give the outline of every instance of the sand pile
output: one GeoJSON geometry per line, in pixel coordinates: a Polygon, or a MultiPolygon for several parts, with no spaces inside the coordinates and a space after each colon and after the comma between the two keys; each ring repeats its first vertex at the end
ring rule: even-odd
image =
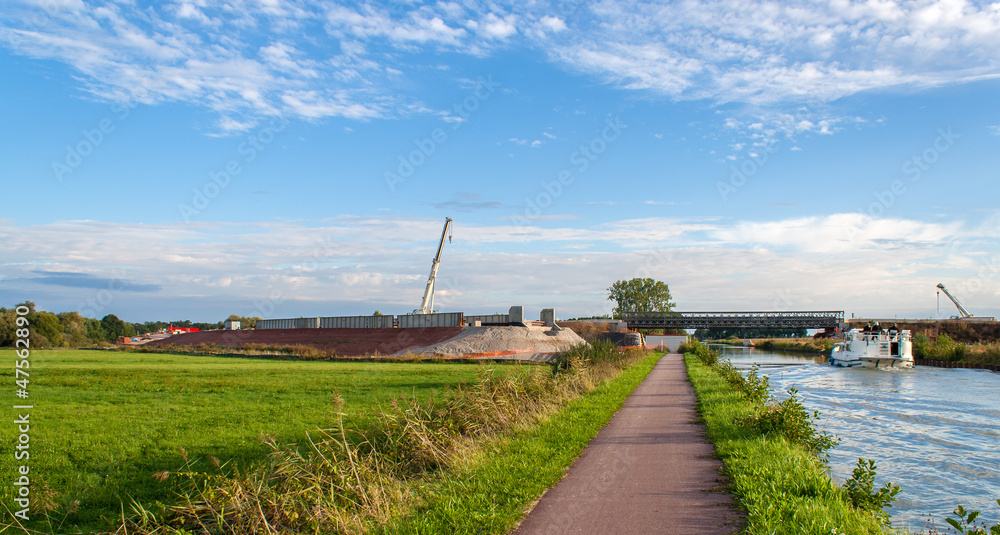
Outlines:
{"type": "Polygon", "coordinates": [[[494,327],[465,327],[460,334],[449,340],[429,346],[407,350],[411,353],[418,354],[473,358],[482,357],[508,358],[518,360],[550,360],[555,353],[567,350],[572,346],[587,343],[570,329],[554,330],[549,327],[494,327]]]}

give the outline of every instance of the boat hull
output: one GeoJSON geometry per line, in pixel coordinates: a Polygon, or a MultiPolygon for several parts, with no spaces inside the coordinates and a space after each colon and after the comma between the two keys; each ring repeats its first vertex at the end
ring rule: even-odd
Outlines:
{"type": "Polygon", "coordinates": [[[862,359],[863,367],[870,368],[912,368],[914,364],[913,359],[893,358],[877,358],[873,359],[862,359]]]}
{"type": "Polygon", "coordinates": [[[915,365],[912,355],[912,344],[909,338],[909,331],[865,331],[853,330],[845,334],[845,341],[835,344],[829,360],[831,365],[843,367],[886,368],[911,368],[915,365]]]}
{"type": "Polygon", "coordinates": [[[911,359],[897,358],[874,358],[846,359],[830,358],[830,364],[834,366],[843,367],[885,368],[912,368],[915,362],[911,359]]]}

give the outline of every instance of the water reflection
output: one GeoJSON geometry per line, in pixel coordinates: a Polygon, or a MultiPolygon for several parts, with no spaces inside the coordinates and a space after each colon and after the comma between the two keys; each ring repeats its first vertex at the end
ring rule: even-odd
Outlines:
{"type": "Polygon", "coordinates": [[[876,369],[829,367],[825,358],[775,353],[748,348],[716,346],[736,366],[744,369],[758,363],[780,399],[789,388],[795,387],[807,409],[821,411],[820,428],[841,437],[841,443],[830,452],[831,476],[839,483],[848,478],[859,457],[874,459],[878,466],[878,485],[891,480],[903,488],[891,510],[894,526],[924,529],[928,518],[932,518],[939,531],[945,526],[944,518],[959,504],[982,512],[981,519],[991,523],[1000,522],[1000,509],[996,502],[1000,494],[1000,373],[981,370],[947,369],[917,366],[913,369],[876,369]]]}

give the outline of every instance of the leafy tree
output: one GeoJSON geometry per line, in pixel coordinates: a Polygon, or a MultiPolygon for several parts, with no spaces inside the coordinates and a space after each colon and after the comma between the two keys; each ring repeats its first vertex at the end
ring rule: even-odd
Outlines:
{"type": "Polygon", "coordinates": [[[702,340],[712,339],[717,340],[733,338],[743,339],[750,338],[787,338],[796,337],[800,338],[807,337],[808,333],[806,329],[802,328],[798,329],[697,329],[694,334],[697,339],[702,340]]]}
{"type": "Polygon", "coordinates": [[[11,346],[13,345],[16,338],[16,326],[15,322],[16,318],[16,313],[15,309],[0,308],[0,347],[11,346]]]}
{"type": "Polygon", "coordinates": [[[252,317],[246,316],[242,316],[235,314],[231,314],[226,321],[239,321],[241,329],[251,329],[255,328],[257,321],[262,319],[261,317],[253,316],[252,317]]]}
{"type": "Polygon", "coordinates": [[[616,304],[612,314],[614,318],[621,318],[624,311],[670,312],[675,305],[671,300],[669,289],[666,283],[649,278],[634,278],[627,281],[619,280],[608,288],[608,300],[614,301],[616,304]]]}
{"type": "Polygon", "coordinates": [[[86,318],[75,312],[62,312],[57,315],[60,323],[64,343],[72,347],[80,347],[95,344],[106,340],[100,321],[92,318],[86,318]]]}
{"type": "Polygon", "coordinates": [[[98,320],[90,318],[85,319],[86,334],[87,338],[94,343],[104,341],[106,340],[106,335],[104,331],[102,322],[98,320]]]}
{"type": "Polygon", "coordinates": [[[137,333],[134,325],[125,322],[112,313],[101,319],[102,329],[105,335],[105,339],[109,342],[116,342],[119,336],[129,337],[136,336],[137,333]]]}
{"type": "Polygon", "coordinates": [[[35,303],[30,301],[26,301],[17,305],[13,309],[0,308],[0,346],[13,346],[16,339],[16,329],[17,307],[26,307],[29,311],[26,316],[30,329],[29,342],[31,347],[42,347],[61,346],[63,341],[62,332],[59,320],[54,314],[43,311],[37,311],[35,303]]]}
{"type": "Polygon", "coordinates": [[[42,347],[58,347],[62,345],[63,341],[62,330],[59,319],[56,315],[49,312],[42,311],[38,311],[27,315],[31,328],[33,334],[37,335],[37,339],[33,335],[32,342],[36,345],[42,347]]]}

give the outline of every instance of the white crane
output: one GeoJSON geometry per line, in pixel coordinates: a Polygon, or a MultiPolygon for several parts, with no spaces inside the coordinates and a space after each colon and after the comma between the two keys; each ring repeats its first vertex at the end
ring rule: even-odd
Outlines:
{"type": "Polygon", "coordinates": [[[437,273],[441,260],[444,243],[446,236],[451,242],[451,236],[449,233],[451,227],[452,219],[447,217],[446,219],[436,256],[434,258],[420,308],[414,311],[414,313],[421,314],[433,313],[433,297],[437,273]]]}
{"type": "Polygon", "coordinates": [[[940,290],[944,292],[947,297],[955,304],[959,311],[960,315],[960,319],[970,318],[974,317],[973,316],[953,295],[948,291],[942,283],[939,283],[937,286],[940,290]]]}

